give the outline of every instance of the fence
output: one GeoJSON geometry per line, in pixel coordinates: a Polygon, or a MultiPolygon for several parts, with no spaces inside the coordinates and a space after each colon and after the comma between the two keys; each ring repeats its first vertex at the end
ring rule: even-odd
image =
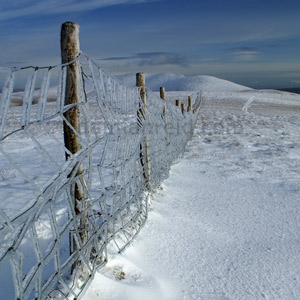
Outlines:
{"type": "Polygon", "coordinates": [[[165,91],[161,91],[162,98],[145,87],[143,80],[139,82],[140,87],[130,88],[125,86],[98,66],[88,55],[81,53],[59,66],[0,69],[6,78],[2,88],[0,107],[0,188],[1,192],[0,215],[0,299],[76,299],[82,294],[98,269],[107,262],[107,248],[121,252],[137,234],[147,219],[149,195],[168,175],[170,167],[183,152],[186,142],[191,138],[197,115],[198,99],[194,99],[194,109],[190,98],[187,111],[179,109],[173,102],[163,100],[165,91]],[[19,76],[28,78],[23,92],[14,92],[14,86],[19,76]]]}

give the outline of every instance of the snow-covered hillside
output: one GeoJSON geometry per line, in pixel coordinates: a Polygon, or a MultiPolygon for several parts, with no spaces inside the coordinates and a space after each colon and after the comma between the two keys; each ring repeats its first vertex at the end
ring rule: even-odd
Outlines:
{"type": "MultiPolygon", "coordinates": [[[[166,73],[152,75],[146,74],[146,86],[157,93],[162,85],[168,93],[167,98],[171,100],[177,98],[182,99],[188,95],[200,93],[205,97],[209,97],[214,99],[214,101],[235,100],[237,105],[242,105],[243,110],[247,110],[249,106],[254,106],[260,103],[270,104],[272,106],[277,105],[298,106],[300,97],[298,94],[276,90],[258,89],[254,89],[247,87],[225,80],[210,76],[201,75],[188,77],[183,75],[178,75],[166,73]]],[[[128,86],[134,87],[136,80],[135,74],[118,75],[117,77],[122,83],[128,86]]]]}
{"type": "MultiPolygon", "coordinates": [[[[146,76],[147,87],[157,92],[160,86],[166,87],[166,101],[186,100],[188,96],[200,93],[202,99],[198,121],[193,137],[182,160],[171,168],[170,176],[153,195],[149,219],[133,244],[121,255],[110,255],[108,264],[98,273],[85,295],[83,300],[266,300],[300,300],[300,196],[300,95],[272,90],[255,90],[210,76],[186,77],[182,75],[160,74],[146,76]]],[[[11,273],[7,262],[5,269],[0,270],[0,280],[3,284],[0,290],[0,299],[12,300],[12,280],[6,275],[11,273]]],[[[16,196],[17,201],[24,201],[26,197],[6,184],[7,177],[17,176],[4,166],[0,172],[0,184],[16,196]]],[[[135,87],[135,74],[117,76],[125,84],[135,87]]],[[[13,105],[22,104],[22,91],[13,95],[13,105]]],[[[18,140],[12,137],[11,142],[16,152],[24,150],[18,140]]],[[[56,87],[49,89],[50,102],[56,99],[56,87]]],[[[34,257],[29,247],[24,260],[24,265],[34,257]]],[[[22,164],[30,170],[30,158],[22,164]]],[[[41,132],[42,142],[53,148],[51,141],[43,140],[41,132]]],[[[10,203],[4,207],[17,209],[16,204],[10,203]]],[[[49,234],[50,229],[45,227],[44,234],[49,234]]]]}
{"type": "MultiPolygon", "coordinates": [[[[228,99],[237,99],[238,100],[242,98],[249,104],[257,102],[265,102],[274,104],[276,103],[290,105],[298,105],[299,95],[292,93],[275,90],[257,90],[228,81],[211,76],[200,75],[187,77],[188,76],[165,73],[159,74],[146,74],[146,83],[148,88],[157,93],[162,85],[167,90],[169,99],[174,99],[181,95],[185,97],[188,91],[189,95],[201,92],[203,94],[209,95],[217,100],[228,99]]],[[[135,87],[136,83],[136,75],[132,73],[118,76],[117,79],[124,84],[131,87],[135,87]]],[[[22,105],[24,94],[24,92],[14,92],[12,98],[12,105],[22,105]]],[[[53,86],[49,88],[48,95],[48,102],[55,101],[57,96],[57,87],[53,86]]],[[[34,94],[33,104],[37,102],[39,97],[39,89],[34,94]]],[[[88,92],[94,88],[89,81],[86,85],[88,92]]]]}
{"type": "MultiPolygon", "coordinates": [[[[176,165],[172,167],[170,176],[154,194],[148,223],[136,240],[122,255],[112,256],[106,267],[99,272],[86,294],[83,300],[168,300],[257,300],[272,299],[291,300],[300,299],[300,196],[300,96],[284,92],[263,90],[252,90],[207,77],[196,77],[203,82],[195,86],[195,78],[190,78],[190,83],[186,77],[161,74],[148,77],[147,84],[155,91],[160,85],[157,78],[165,78],[163,85],[169,90],[182,89],[202,90],[202,102],[198,121],[193,140],[189,143],[184,158],[176,165]],[[209,78],[207,86],[203,83],[209,78]]],[[[128,75],[120,79],[132,85],[135,79],[128,75]]],[[[168,92],[167,97],[170,101],[176,97],[176,92],[168,92]]],[[[188,96],[190,92],[180,92],[181,97],[188,96]]]]}
{"type": "MultiPolygon", "coordinates": [[[[20,92],[14,92],[11,99],[11,105],[14,106],[19,106],[23,104],[24,92],[22,91],[18,91],[20,92]]],[[[52,102],[56,101],[57,97],[57,87],[50,87],[48,91],[48,93],[47,98],[48,102],[52,102]]],[[[37,103],[40,96],[40,91],[38,90],[34,91],[33,104],[35,104],[37,103]]],[[[1,98],[1,93],[0,96],[1,98]]]]}
{"type": "MultiPolygon", "coordinates": [[[[225,80],[210,76],[205,76],[205,75],[186,77],[188,76],[165,73],[155,74],[154,75],[146,74],[146,83],[149,88],[153,91],[159,91],[159,89],[162,85],[168,91],[228,91],[238,91],[251,90],[250,88],[225,80]]],[[[136,79],[134,74],[125,74],[125,75],[116,76],[121,82],[128,86],[135,86],[136,79]]]]}

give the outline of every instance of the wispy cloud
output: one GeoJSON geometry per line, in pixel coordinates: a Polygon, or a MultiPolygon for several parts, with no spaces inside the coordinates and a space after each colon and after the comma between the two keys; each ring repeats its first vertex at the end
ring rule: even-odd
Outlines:
{"type": "Polygon", "coordinates": [[[291,82],[298,85],[300,84],[300,80],[292,80],[291,82]]]}
{"type": "Polygon", "coordinates": [[[203,58],[198,58],[197,61],[201,63],[205,63],[214,62],[218,61],[220,59],[217,57],[207,57],[205,58],[201,57],[203,58]]]}
{"type": "Polygon", "coordinates": [[[238,47],[235,47],[227,49],[234,55],[234,61],[241,62],[247,62],[256,61],[258,58],[259,53],[258,48],[254,47],[246,46],[242,46],[238,47]]]}
{"type": "Polygon", "coordinates": [[[255,51],[239,51],[234,53],[235,57],[234,60],[240,62],[245,61],[249,62],[250,61],[254,61],[258,59],[258,56],[259,52],[255,51]]]}
{"type": "Polygon", "coordinates": [[[128,60],[136,58],[136,56],[130,56],[132,57],[127,56],[124,56],[120,57],[112,57],[102,58],[98,60],[107,61],[117,61],[128,60]]]}
{"type": "Polygon", "coordinates": [[[241,46],[239,47],[234,47],[228,49],[231,51],[235,51],[233,52],[239,51],[237,52],[251,51],[255,51],[259,50],[255,47],[245,46],[241,46]]]}
{"type": "Polygon", "coordinates": [[[187,66],[188,64],[186,59],[183,55],[174,53],[160,52],[150,52],[148,53],[141,53],[137,54],[137,58],[142,60],[139,63],[140,66],[149,65],[170,65],[187,66]]]}
{"type": "Polygon", "coordinates": [[[101,59],[101,60],[110,61],[127,61],[128,63],[132,63],[133,61],[139,66],[150,66],[167,65],[188,66],[188,63],[186,57],[180,54],[175,53],[163,52],[145,52],[141,53],[138,53],[134,55],[130,56],[114,57],[110,57],[101,59]]]}
{"type": "Polygon", "coordinates": [[[97,9],[97,8],[110,6],[122,4],[132,4],[139,3],[161,1],[159,0],[87,0],[83,1],[77,0],[64,0],[66,1],[58,0],[14,0],[12,1],[1,1],[0,6],[0,21],[12,19],[24,16],[31,16],[36,15],[59,14],[69,12],[87,11],[97,9]]]}

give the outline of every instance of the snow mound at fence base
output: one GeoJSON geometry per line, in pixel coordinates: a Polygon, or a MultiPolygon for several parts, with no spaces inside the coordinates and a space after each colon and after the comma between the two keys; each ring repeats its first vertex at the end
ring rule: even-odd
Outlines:
{"type": "MultiPolygon", "coordinates": [[[[187,76],[175,74],[165,73],[159,74],[146,74],[146,83],[149,88],[154,91],[158,91],[161,86],[165,87],[166,91],[226,91],[238,92],[239,91],[252,90],[251,88],[244,86],[225,80],[210,76],[203,75],[195,76],[187,76]]],[[[122,83],[128,86],[135,86],[135,74],[125,74],[125,75],[116,76],[122,83]]]]}

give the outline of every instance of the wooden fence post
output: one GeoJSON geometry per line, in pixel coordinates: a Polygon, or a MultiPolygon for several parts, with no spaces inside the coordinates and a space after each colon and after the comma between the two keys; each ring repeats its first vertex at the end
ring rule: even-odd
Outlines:
{"type": "MultiPolygon", "coordinates": [[[[79,62],[74,60],[80,55],[79,40],[79,26],[77,23],[69,22],[65,22],[61,28],[61,51],[62,63],[64,64],[74,61],[70,64],[67,67],[67,72],[65,98],[65,105],[75,104],[75,105],[63,114],[66,119],[63,123],[65,147],[73,154],[77,153],[81,148],[80,140],[78,136],[81,132],[80,119],[80,111],[78,106],[80,102],[81,90],[79,66],[79,62]]],[[[70,178],[76,172],[75,178],[79,178],[70,188],[70,194],[74,203],[74,209],[77,216],[81,214],[83,210],[87,207],[87,202],[84,191],[83,167],[78,161],[69,175],[70,178]]],[[[80,241],[82,245],[86,244],[88,237],[88,230],[89,222],[87,213],[84,213],[78,220],[77,228],[79,232],[80,241]]],[[[74,234],[70,234],[70,254],[72,255],[75,251],[79,250],[80,246],[74,234]]],[[[72,273],[79,262],[77,260],[72,267],[72,273]]],[[[71,157],[66,151],[66,158],[67,160],[71,157]]]]}
{"type": "Polygon", "coordinates": [[[164,87],[160,87],[160,98],[163,100],[165,100],[165,88],[164,87]]]}
{"type": "Polygon", "coordinates": [[[192,100],[191,96],[188,96],[188,103],[187,112],[188,112],[192,110],[192,100]]]}
{"type": "MultiPolygon", "coordinates": [[[[165,89],[164,87],[160,87],[160,98],[165,101],[165,89]]],[[[165,118],[166,112],[166,103],[164,103],[163,114],[163,118],[165,118]]]]}
{"type": "MultiPolygon", "coordinates": [[[[140,143],[140,160],[142,167],[143,171],[143,175],[146,181],[146,185],[147,189],[150,189],[150,185],[151,169],[150,163],[149,152],[148,138],[145,134],[144,139],[144,145],[140,143]],[[145,148],[145,161],[144,163],[143,150],[143,145],[145,148]]],[[[136,86],[141,88],[140,89],[140,93],[141,99],[143,103],[143,107],[139,109],[140,115],[145,121],[146,117],[146,113],[147,101],[146,89],[145,78],[145,74],[143,73],[137,73],[136,76],[136,86]]]]}
{"type": "Polygon", "coordinates": [[[136,86],[140,88],[140,96],[143,104],[139,103],[139,109],[137,113],[138,119],[138,123],[139,127],[142,127],[143,125],[143,121],[141,120],[145,120],[146,116],[145,115],[145,111],[147,103],[146,95],[145,78],[145,74],[143,73],[137,73],[136,76],[136,86]]]}
{"type": "Polygon", "coordinates": [[[185,105],[183,102],[181,105],[181,111],[184,116],[185,109],[185,105]]]}
{"type": "Polygon", "coordinates": [[[176,106],[179,107],[182,105],[179,103],[181,103],[180,100],[176,100],[176,106]]]}

